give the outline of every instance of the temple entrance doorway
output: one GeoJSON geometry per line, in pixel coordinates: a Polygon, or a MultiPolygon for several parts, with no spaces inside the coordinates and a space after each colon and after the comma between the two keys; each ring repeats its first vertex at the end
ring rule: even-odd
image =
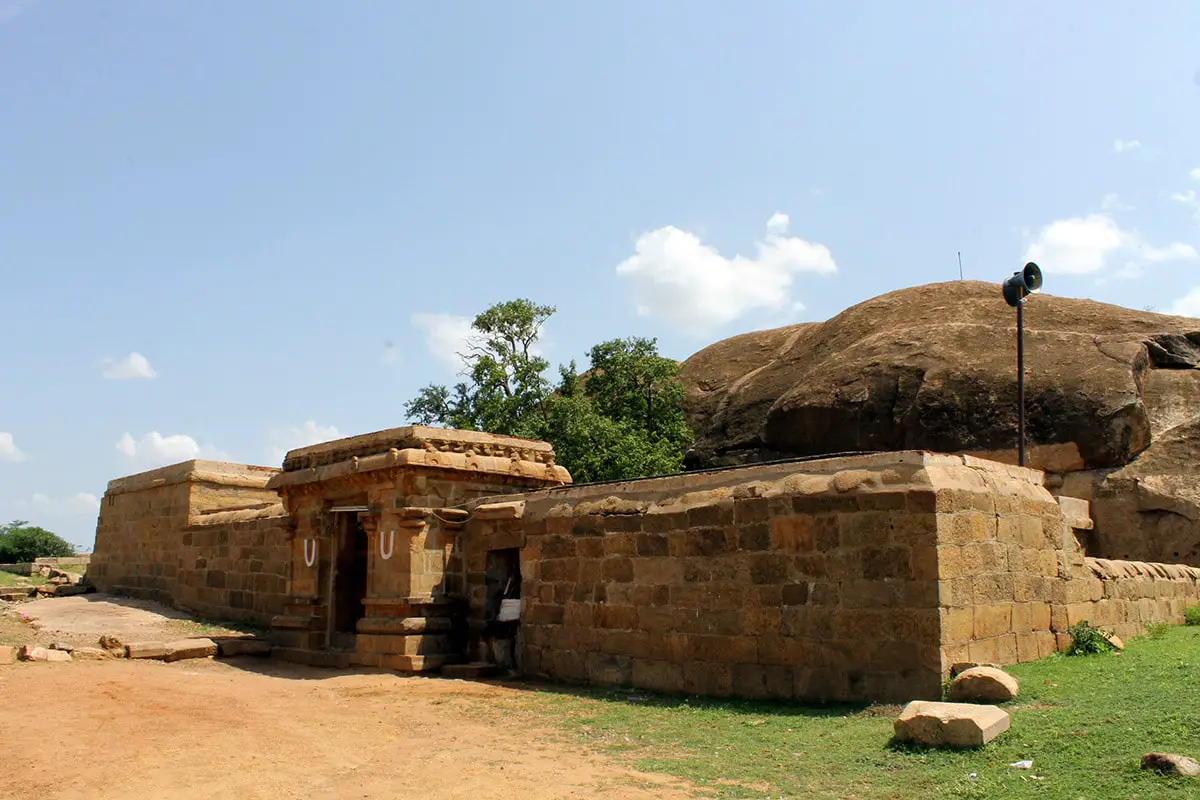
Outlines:
{"type": "Polygon", "coordinates": [[[369,538],[356,510],[336,511],[337,551],[332,583],[331,648],[353,650],[355,645],[356,624],[365,614],[365,607],[362,601],[366,597],[369,553],[369,538]]]}

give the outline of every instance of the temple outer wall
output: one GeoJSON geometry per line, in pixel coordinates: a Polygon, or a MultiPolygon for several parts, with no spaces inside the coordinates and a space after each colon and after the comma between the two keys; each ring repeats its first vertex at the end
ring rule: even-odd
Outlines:
{"type": "Polygon", "coordinates": [[[88,579],[100,591],[161,602],[205,616],[240,620],[264,625],[283,607],[289,553],[285,539],[286,516],[275,492],[264,488],[277,469],[195,460],[110,481],[102,501],[88,579]]]}
{"type": "Polygon", "coordinates": [[[1069,644],[1066,628],[1084,618],[1129,637],[1153,622],[1181,622],[1184,608],[1200,600],[1200,569],[1087,559],[1076,534],[1091,524],[1069,498],[1062,504],[1042,486],[1042,473],[973,458],[916,453],[891,454],[746,468],[606,485],[571,487],[472,503],[464,537],[469,609],[477,628],[486,612],[488,552],[519,549],[524,603],[518,646],[523,670],[548,677],[671,692],[758,698],[900,702],[916,698],[937,699],[951,666],[967,661],[1007,664],[1041,658],[1069,644]]]}

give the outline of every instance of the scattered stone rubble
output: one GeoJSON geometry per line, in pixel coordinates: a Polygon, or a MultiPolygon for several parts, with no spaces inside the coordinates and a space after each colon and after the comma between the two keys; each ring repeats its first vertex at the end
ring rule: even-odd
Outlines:
{"type": "Polygon", "coordinates": [[[247,656],[271,656],[271,644],[264,640],[248,637],[217,638],[198,637],[166,642],[123,642],[115,636],[105,634],[99,638],[99,647],[79,647],[63,642],[55,642],[48,646],[26,645],[20,647],[0,646],[0,665],[12,664],[18,661],[66,662],[74,660],[104,660],[118,658],[159,660],[169,662],[200,658],[247,656]]]}

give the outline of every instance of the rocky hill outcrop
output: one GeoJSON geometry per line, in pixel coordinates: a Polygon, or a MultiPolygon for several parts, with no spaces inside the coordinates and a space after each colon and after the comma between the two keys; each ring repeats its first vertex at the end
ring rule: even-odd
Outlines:
{"type": "MultiPolygon", "coordinates": [[[[690,357],[680,370],[697,445],[687,459],[690,468],[748,463],[800,455],[904,449],[968,453],[1014,462],[1017,433],[1015,315],[994,284],[961,281],[904,289],[865,301],[822,323],[808,323],[741,335],[713,344],[690,357]]],[[[1162,315],[1095,302],[1039,294],[1026,305],[1026,393],[1031,465],[1052,473],[1047,480],[1071,494],[1093,500],[1097,550],[1110,557],[1200,562],[1200,320],[1162,315]]]]}

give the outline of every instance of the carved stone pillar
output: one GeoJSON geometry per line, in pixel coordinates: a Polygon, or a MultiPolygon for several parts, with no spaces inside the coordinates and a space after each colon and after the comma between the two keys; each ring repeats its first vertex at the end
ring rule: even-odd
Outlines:
{"type": "Polygon", "coordinates": [[[357,623],[355,663],[416,672],[438,668],[459,649],[454,637],[456,617],[454,601],[444,591],[446,555],[444,544],[448,527],[459,526],[466,513],[458,510],[405,507],[381,514],[374,530],[368,530],[371,545],[366,616],[357,623]]]}

